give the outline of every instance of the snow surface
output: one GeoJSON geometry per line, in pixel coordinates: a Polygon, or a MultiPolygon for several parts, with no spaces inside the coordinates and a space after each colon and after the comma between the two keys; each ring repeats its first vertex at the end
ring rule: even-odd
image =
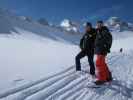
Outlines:
{"type": "Polygon", "coordinates": [[[1,49],[0,55],[1,55],[0,59],[1,67],[0,80],[2,80],[2,82],[0,82],[0,89],[5,88],[5,87],[8,88],[6,85],[6,83],[12,83],[12,87],[15,83],[15,80],[20,79],[28,80],[29,81],[32,79],[37,79],[43,77],[47,75],[53,74],[53,73],[61,71],[65,66],[69,66],[73,64],[74,64],[74,57],[78,50],[76,46],[72,45],[65,44],[58,42],[54,42],[51,40],[46,39],[41,41],[33,40],[28,39],[20,38],[15,37],[15,38],[1,36],[0,39],[0,51],[1,49]]]}
{"type": "MultiPolygon", "coordinates": [[[[91,89],[87,88],[87,84],[92,81],[91,77],[88,73],[84,73],[80,74],[75,71],[75,58],[76,54],[80,51],[79,47],[74,44],[79,42],[81,35],[74,35],[65,33],[57,28],[49,26],[41,25],[33,20],[27,21],[7,11],[6,12],[0,9],[0,65],[1,63],[0,72],[0,100],[133,100],[133,61],[133,48],[132,44],[133,40],[133,32],[129,31],[117,32],[116,31],[112,32],[114,39],[112,48],[110,53],[107,58],[107,62],[115,80],[108,86],[103,87],[98,89],[91,89]],[[119,52],[120,48],[124,48],[122,53],[119,52]]],[[[82,60],[82,69],[87,72],[89,71],[89,66],[86,58],[82,60]]]]}

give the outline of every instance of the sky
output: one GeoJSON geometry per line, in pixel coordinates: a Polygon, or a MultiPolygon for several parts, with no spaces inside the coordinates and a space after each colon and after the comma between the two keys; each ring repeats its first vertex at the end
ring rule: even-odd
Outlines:
{"type": "Polygon", "coordinates": [[[116,16],[126,21],[133,22],[133,0],[0,0],[0,8],[10,9],[12,11],[19,15],[22,15],[31,17],[35,19],[44,18],[48,20],[49,21],[57,23],[62,21],[64,19],[68,19],[76,21],[86,21],[95,22],[98,20],[105,20],[112,16],[116,16]]]}

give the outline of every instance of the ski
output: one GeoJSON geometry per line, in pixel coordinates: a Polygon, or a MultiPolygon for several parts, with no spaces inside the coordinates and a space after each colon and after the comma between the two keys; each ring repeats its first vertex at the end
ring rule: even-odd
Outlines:
{"type": "Polygon", "coordinates": [[[111,85],[111,82],[107,82],[101,85],[97,85],[94,83],[89,83],[87,86],[87,88],[98,88],[107,87],[111,85]]]}

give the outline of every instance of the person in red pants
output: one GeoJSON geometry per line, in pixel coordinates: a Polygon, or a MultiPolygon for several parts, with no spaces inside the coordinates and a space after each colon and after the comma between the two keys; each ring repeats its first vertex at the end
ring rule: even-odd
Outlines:
{"type": "Polygon", "coordinates": [[[112,37],[111,33],[110,33],[108,28],[105,26],[104,27],[103,21],[98,21],[97,24],[97,30],[96,28],[97,33],[95,43],[95,48],[96,60],[96,64],[97,76],[96,74],[97,80],[95,82],[96,85],[100,85],[106,83],[104,82],[112,81],[112,75],[107,65],[105,60],[108,53],[110,53],[110,49],[112,44],[112,37]]]}

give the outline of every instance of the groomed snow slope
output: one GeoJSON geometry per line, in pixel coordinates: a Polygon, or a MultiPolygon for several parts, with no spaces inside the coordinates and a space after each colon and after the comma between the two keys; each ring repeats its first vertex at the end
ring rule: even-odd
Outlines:
{"type": "Polygon", "coordinates": [[[0,38],[0,56],[1,54],[0,61],[1,66],[0,69],[0,91],[2,91],[4,89],[9,88],[13,86],[22,84],[26,82],[30,82],[31,80],[35,80],[41,78],[41,77],[45,77],[58,72],[62,71],[66,66],[69,67],[69,66],[74,64],[74,57],[78,51],[78,47],[74,46],[75,45],[70,45],[66,43],[57,42],[46,38],[47,39],[43,38],[43,39],[36,36],[36,37],[32,35],[30,36],[27,35],[27,38],[23,37],[25,36],[13,35],[1,35],[0,38]]]}
{"type": "MultiPolygon", "coordinates": [[[[125,39],[114,40],[112,49],[112,53],[108,55],[108,59],[107,61],[115,79],[111,86],[105,87],[98,89],[88,89],[86,85],[91,79],[89,74],[80,75],[75,72],[75,66],[70,66],[74,64],[74,59],[75,55],[79,52],[79,48],[71,44],[57,42],[46,38],[42,39],[38,37],[34,36],[29,36],[26,39],[25,36],[9,35],[1,35],[0,40],[0,47],[1,53],[0,51],[1,59],[1,73],[0,77],[2,81],[1,82],[0,100],[98,100],[132,100],[133,98],[133,68],[132,69],[133,61],[133,47],[129,43],[133,41],[132,37],[125,39]],[[124,49],[123,53],[119,53],[120,48],[124,49]]],[[[88,63],[84,62],[82,65],[84,70],[88,71],[89,69],[88,63]]]]}
{"type": "MultiPolygon", "coordinates": [[[[133,61],[132,63],[133,58],[132,51],[131,51],[127,53],[112,53],[111,56],[107,57],[109,58],[109,61],[108,62],[116,80],[111,84],[111,86],[104,87],[97,89],[91,89],[87,88],[87,83],[89,82],[90,78],[91,77],[87,74],[81,75],[81,76],[75,72],[74,67],[74,66],[67,69],[59,73],[49,77],[40,79],[36,81],[33,81],[29,83],[25,84],[21,86],[16,87],[0,93],[0,98],[4,97],[6,97],[0,100],[132,100],[133,98],[133,83],[132,85],[133,79],[132,81],[133,73],[133,67],[132,69],[133,61]],[[127,65],[128,63],[128,67],[127,65]]],[[[84,64],[84,70],[86,70],[86,64],[84,64]]]]}

